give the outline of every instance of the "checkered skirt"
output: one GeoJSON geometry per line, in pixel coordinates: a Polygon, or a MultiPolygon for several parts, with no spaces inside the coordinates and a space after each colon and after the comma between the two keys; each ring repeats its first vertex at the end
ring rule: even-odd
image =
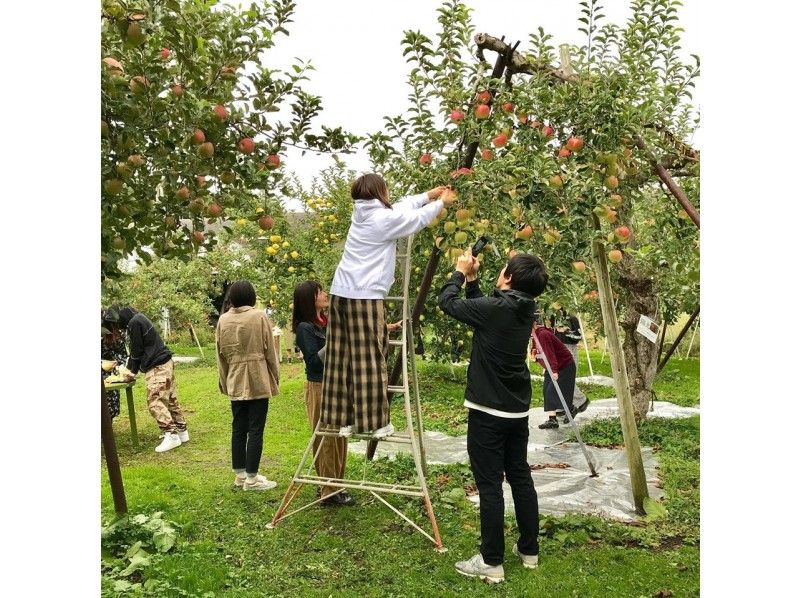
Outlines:
{"type": "Polygon", "coordinates": [[[388,332],[385,319],[384,301],[372,299],[354,299],[331,296],[328,312],[326,355],[323,380],[321,422],[333,426],[343,426],[352,425],[355,432],[365,432],[377,429],[389,424],[389,407],[387,391],[388,381],[387,357],[388,353],[388,332]]]}

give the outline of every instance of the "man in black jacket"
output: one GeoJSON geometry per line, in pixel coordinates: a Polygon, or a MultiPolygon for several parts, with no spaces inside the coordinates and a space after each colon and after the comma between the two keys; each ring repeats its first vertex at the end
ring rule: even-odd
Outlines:
{"type": "Polygon", "coordinates": [[[173,449],[190,440],[185,419],[177,399],[173,360],[171,351],[166,347],[154,325],[147,317],[130,307],[113,306],[106,311],[103,318],[104,325],[111,331],[126,331],[129,342],[129,358],[127,364],[131,380],[140,371],[144,373],[146,381],[148,408],[164,435],[163,440],[155,450],[160,453],[173,449]]]}
{"type": "Polygon", "coordinates": [[[456,271],[440,291],[439,305],[445,313],[473,328],[474,332],[464,405],[469,409],[467,443],[471,466],[480,496],[481,540],[480,553],[455,565],[459,573],[495,583],[504,580],[503,560],[504,556],[504,504],[502,486],[504,475],[511,487],[520,537],[513,550],[521,558],[524,568],[538,567],[538,502],[527,459],[528,419],[531,397],[531,381],[526,359],[530,333],[536,313],[535,298],[543,292],[548,279],[543,262],[533,255],[519,254],[512,258],[500,273],[492,297],[482,296],[477,280],[478,263],[467,250],[458,260],[456,271]],[[466,299],[459,298],[461,288],[466,280],[466,299]]]}

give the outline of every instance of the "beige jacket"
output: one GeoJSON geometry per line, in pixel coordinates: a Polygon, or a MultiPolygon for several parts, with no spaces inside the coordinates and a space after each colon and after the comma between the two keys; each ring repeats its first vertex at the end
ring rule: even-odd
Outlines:
{"type": "Polygon", "coordinates": [[[216,350],[219,373],[219,390],[233,400],[243,400],[267,398],[279,393],[279,363],[274,347],[272,325],[264,311],[250,306],[243,306],[236,308],[232,308],[220,317],[216,331],[216,350]]]}

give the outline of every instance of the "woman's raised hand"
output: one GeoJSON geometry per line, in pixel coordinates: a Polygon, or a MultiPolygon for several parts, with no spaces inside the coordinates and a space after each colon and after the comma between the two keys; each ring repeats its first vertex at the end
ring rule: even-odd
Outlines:
{"type": "Polygon", "coordinates": [[[428,198],[432,201],[438,199],[441,195],[443,191],[448,188],[445,186],[439,186],[427,191],[428,198]]]}
{"type": "Polygon", "coordinates": [[[448,207],[454,203],[458,199],[458,195],[452,188],[446,187],[439,197],[443,203],[445,207],[448,207]]]}

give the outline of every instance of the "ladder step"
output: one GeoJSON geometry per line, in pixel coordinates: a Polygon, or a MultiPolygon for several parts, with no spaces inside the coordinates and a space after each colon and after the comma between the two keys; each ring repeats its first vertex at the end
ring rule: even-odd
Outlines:
{"type": "Polygon", "coordinates": [[[399,385],[389,385],[387,390],[391,393],[405,393],[407,389],[406,388],[405,386],[399,385]]]}
{"type": "Polygon", "coordinates": [[[402,301],[405,299],[401,296],[387,296],[385,299],[385,301],[402,301]]]}
{"type": "Polygon", "coordinates": [[[389,345],[392,346],[403,346],[404,344],[402,340],[398,339],[390,339],[389,341],[389,345]]]}

